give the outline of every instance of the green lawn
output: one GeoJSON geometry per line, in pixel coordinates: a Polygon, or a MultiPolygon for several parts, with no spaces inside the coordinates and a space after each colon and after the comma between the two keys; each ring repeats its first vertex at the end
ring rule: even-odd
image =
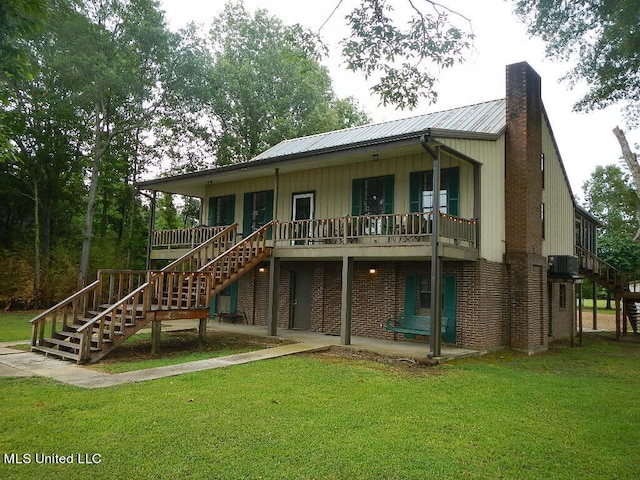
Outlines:
{"type": "MultiPolygon", "coordinates": [[[[161,342],[161,355],[154,357],[150,356],[151,342],[151,334],[137,334],[128,339],[124,344],[106,357],[103,361],[89,367],[108,373],[119,373],[149,368],[164,366],[253,351],[278,345],[280,341],[267,338],[228,334],[223,336],[209,332],[206,343],[199,342],[197,331],[193,330],[172,332],[163,332],[161,342]]],[[[30,351],[31,321],[39,312],[13,312],[0,314],[0,342],[22,340],[26,340],[25,345],[16,346],[30,351]]]]}
{"type": "Polygon", "coordinates": [[[4,312],[0,314],[0,342],[4,342],[22,340],[27,340],[31,338],[31,326],[30,321],[41,312],[18,312],[4,313],[4,312]]]}
{"type": "MultiPolygon", "coordinates": [[[[607,301],[603,299],[598,299],[597,304],[598,312],[602,313],[615,314],[615,302],[611,301],[612,309],[606,309],[606,305],[607,301]]],[[[593,299],[583,299],[583,309],[586,311],[590,311],[593,306],[593,299]]]]}
{"type": "Polygon", "coordinates": [[[638,407],[640,346],[587,335],[584,348],[554,347],[553,352],[531,357],[504,352],[433,367],[401,368],[393,364],[316,355],[290,357],[97,390],[85,390],[41,378],[0,378],[1,454],[30,454],[31,464],[6,464],[10,457],[4,455],[0,471],[1,479],[123,479],[546,479],[640,479],[638,452],[640,441],[640,411],[638,407]],[[74,464],[35,464],[36,454],[73,456],[74,464]],[[78,453],[81,460],[99,453],[100,464],[78,465],[78,453]]]}

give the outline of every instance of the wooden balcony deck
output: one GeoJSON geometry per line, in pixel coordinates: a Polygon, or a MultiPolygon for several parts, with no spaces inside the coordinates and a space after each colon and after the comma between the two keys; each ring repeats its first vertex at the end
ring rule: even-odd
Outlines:
{"type": "MultiPolygon", "coordinates": [[[[345,255],[357,257],[383,257],[424,256],[428,254],[426,247],[432,245],[433,214],[429,213],[403,213],[363,216],[349,216],[333,218],[273,222],[270,244],[274,249],[274,255],[281,257],[293,257],[338,258],[345,255]]],[[[478,253],[478,224],[476,220],[462,218],[440,213],[439,218],[440,242],[444,257],[474,260],[478,253]]],[[[179,231],[154,232],[152,247],[152,258],[174,258],[192,242],[203,241],[219,232],[223,227],[206,227],[179,231]]]]}

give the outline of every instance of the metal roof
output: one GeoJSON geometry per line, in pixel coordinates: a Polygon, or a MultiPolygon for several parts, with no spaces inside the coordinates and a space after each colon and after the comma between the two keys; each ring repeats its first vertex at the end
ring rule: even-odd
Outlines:
{"type": "Polygon", "coordinates": [[[403,119],[355,127],[283,141],[255,157],[252,161],[287,157],[353,148],[364,145],[407,138],[424,133],[427,129],[436,130],[440,136],[467,138],[480,138],[495,139],[504,132],[506,124],[506,99],[501,99],[403,119]]]}

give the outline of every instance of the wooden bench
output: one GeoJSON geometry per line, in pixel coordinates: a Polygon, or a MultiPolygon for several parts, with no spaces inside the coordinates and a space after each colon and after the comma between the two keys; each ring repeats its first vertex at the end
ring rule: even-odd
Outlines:
{"type": "MultiPolygon", "coordinates": [[[[415,335],[425,335],[429,336],[431,331],[431,317],[422,315],[408,314],[403,313],[396,319],[390,318],[386,321],[385,330],[397,333],[403,333],[406,337],[411,338],[415,335]]],[[[448,321],[448,317],[442,317],[441,328],[441,334],[443,335],[447,332],[448,321]]]]}
{"type": "Polygon", "coordinates": [[[245,312],[218,312],[216,315],[218,318],[220,324],[222,320],[229,320],[233,324],[237,323],[239,320],[243,319],[246,325],[248,323],[247,318],[245,312]]]}

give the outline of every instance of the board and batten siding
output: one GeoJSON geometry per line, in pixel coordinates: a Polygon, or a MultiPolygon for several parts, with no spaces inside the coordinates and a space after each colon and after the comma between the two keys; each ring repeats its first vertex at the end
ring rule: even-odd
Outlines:
{"type": "Polygon", "coordinates": [[[505,250],[505,138],[503,134],[495,141],[459,139],[438,139],[443,143],[455,150],[475,160],[480,163],[480,193],[479,210],[480,214],[479,257],[489,261],[502,263],[505,250]]]}
{"type": "Polygon", "coordinates": [[[545,235],[542,250],[544,256],[555,255],[574,255],[575,237],[574,201],[559,154],[547,121],[543,117],[542,140],[542,148],[544,155],[544,187],[542,196],[545,207],[545,235]]]}
{"type": "MultiPolygon", "coordinates": [[[[315,192],[315,218],[337,218],[352,214],[352,184],[354,179],[394,175],[394,213],[406,213],[410,212],[409,201],[409,178],[411,172],[432,170],[433,163],[427,152],[382,159],[375,161],[369,159],[365,161],[280,175],[278,218],[284,222],[292,218],[292,198],[295,193],[315,192]]],[[[442,168],[460,167],[460,193],[459,216],[472,219],[473,211],[473,167],[449,155],[442,155],[442,168]]]]}
{"type": "MultiPolygon", "coordinates": [[[[315,218],[338,218],[351,214],[352,202],[352,183],[354,179],[394,175],[394,213],[409,213],[409,178],[411,172],[431,170],[434,165],[430,156],[425,152],[388,158],[348,163],[348,157],[343,165],[318,168],[287,173],[280,173],[278,182],[277,219],[281,221],[291,221],[293,195],[298,193],[315,192],[315,218]]],[[[207,198],[236,194],[235,211],[235,221],[242,225],[244,193],[274,189],[275,183],[275,175],[216,184],[207,188],[207,198]]],[[[445,153],[441,160],[441,168],[460,167],[460,191],[459,216],[466,218],[474,218],[474,190],[473,167],[467,163],[445,153]]],[[[204,201],[204,209],[208,210],[208,201],[204,201]]],[[[205,211],[203,218],[208,218],[208,211],[205,211]]]]}
{"type": "MultiPolygon", "coordinates": [[[[279,176],[277,206],[277,219],[281,221],[291,221],[293,195],[298,193],[315,192],[315,218],[337,218],[352,214],[352,183],[354,179],[394,175],[394,213],[409,213],[409,178],[411,172],[433,170],[432,158],[425,152],[420,152],[375,160],[370,157],[353,162],[353,158],[345,157],[343,164],[291,172],[281,172],[279,176]]],[[[505,230],[504,181],[504,135],[495,141],[455,139],[438,139],[443,143],[479,163],[480,181],[475,183],[473,165],[443,151],[440,168],[460,167],[459,202],[459,216],[467,219],[475,218],[476,212],[480,212],[480,257],[496,262],[503,262],[505,230]],[[474,205],[476,183],[480,185],[480,205],[474,205]]],[[[242,226],[243,193],[274,189],[275,175],[208,186],[207,197],[236,194],[235,221],[242,226]]],[[[208,209],[208,201],[204,201],[204,208],[208,209]]],[[[203,217],[208,219],[208,211],[203,217]]]]}

